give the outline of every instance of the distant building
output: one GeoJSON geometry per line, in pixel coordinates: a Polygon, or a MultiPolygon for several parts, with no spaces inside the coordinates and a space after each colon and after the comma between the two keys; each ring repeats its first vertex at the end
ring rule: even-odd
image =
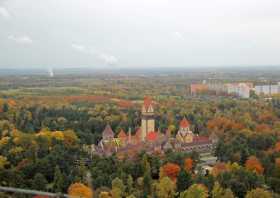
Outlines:
{"type": "Polygon", "coordinates": [[[247,82],[238,82],[236,83],[213,83],[203,84],[205,83],[199,84],[191,84],[190,88],[191,92],[191,95],[196,96],[194,95],[208,91],[216,93],[218,95],[224,95],[222,94],[234,96],[241,98],[250,98],[250,92],[254,90],[256,94],[259,95],[271,96],[276,94],[280,94],[280,82],[277,84],[261,85],[257,85],[254,87],[253,83],[247,82]]]}
{"type": "Polygon", "coordinates": [[[224,86],[226,86],[226,90],[227,94],[232,94],[237,96],[241,98],[249,98],[250,96],[250,92],[253,88],[253,84],[251,83],[229,83],[224,86]]]}
{"type": "Polygon", "coordinates": [[[207,84],[191,84],[190,91],[191,91],[191,95],[196,95],[200,93],[202,93],[208,91],[208,89],[209,89],[207,84]]]}
{"type": "Polygon", "coordinates": [[[196,95],[207,91],[214,92],[218,95],[224,95],[222,94],[233,95],[242,98],[249,98],[250,96],[250,92],[253,88],[253,84],[251,83],[246,82],[242,82],[240,83],[225,83],[227,84],[219,83],[199,84],[191,84],[190,89],[191,91],[191,95],[195,96],[196,95]]]}
{"type": "Polygon", "coordinates": [[[226,87],[226,85],[221,83],[209,83],[208,86],[209,90],[212,91],[216,92],[217,94],[221,93],[225,93],[227,92],[226,87]]]}
{"type": "Polygon", "coordinates": [[[256,85],[255,88],[255,93],[258,95],[266,95],[270,96],[272,95],[279,94],[280,92],[280,82],[277,83],[279,84],[270,85],[272,84],[268,85],[256,85]]]}
{"type": "Polygon", "coordinates": [[[137,129],[134,135],[131,135],[131,130],[129,130],[128,134],[123,130],[120,131],[116,138],[114,133],[109,125],[106,126],[102,134],[102,140],[96,145],[91,145],[91,152],[101,155],[110,155],[116,153],[120,157],[129,156],[127,157],[132,157],[141,151],[145,151],[150,154],[154,153],[159,154],[163,154],[167,150],[181,151],[188,152],[194,151],[201,152],[211,152],[215,146],[217,142],[217,138],[214,136],[207,137],[194,134],[190,129],[190,124],[186,118],[183,118],[180,123],[180,127],[177,133],[175,138],[171,137],[170,133],[167,129],[166,133],[162,133],[159,131],[155,131],[154,109],[150,98],[145,98],[144,103],[142,109],[142,113],[141,128],[137,129]]]}

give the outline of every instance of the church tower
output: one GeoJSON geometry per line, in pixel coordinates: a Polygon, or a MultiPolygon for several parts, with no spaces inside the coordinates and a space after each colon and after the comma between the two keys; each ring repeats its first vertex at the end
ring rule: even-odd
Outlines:
{"type": "Polygon", "coordinates": [[[145,97],[144,99],[144,103],[142,108],[142,112],[141,129],[141,140],[144,141],[146,137],[146,136],[149,132],[153,132],[155,131],[155,127],[154,110],[152,105],[152,101],[149,97],[145,97]]]}

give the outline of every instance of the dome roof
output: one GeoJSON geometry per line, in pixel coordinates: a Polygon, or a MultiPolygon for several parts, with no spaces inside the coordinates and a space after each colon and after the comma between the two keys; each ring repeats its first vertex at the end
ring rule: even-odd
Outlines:
{"type": "Polygon", "coordinates": [[[149,132],[146,137],[147,140],[149,141],[153,141],[157,140],[158,136],[158,133],[156,132],[149,132]]]}
{"type": "Polygon", "coordinates": [[[181,128],[186,128],[190,126],[188,125],[190,125],[188,121],[185,117],[181,120],[180,125],[181,128]]]}

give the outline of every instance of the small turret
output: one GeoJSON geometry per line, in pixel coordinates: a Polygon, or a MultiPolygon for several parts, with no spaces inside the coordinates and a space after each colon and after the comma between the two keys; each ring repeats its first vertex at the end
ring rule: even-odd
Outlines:
{"type": "Polygon", "coordinates": [[[108,124],[107,124],[103,132],[102,133],[102,139],[105,141],[109,141],[113,139],[114,137],[114,133],[110,125],[108,124]]]}
{"type": "Polygon", "coordinates": [[[127,142],[127,138],[128,138],[126,134],[122,128],[118,135],[118,139],[120,140],[122,145],[125,145],[127,142]]]}
{"type": "Polygon", "coordinates": [[[128,135],[128,144],[129,144],[133,143],[131,141],[131,128],[129,128],[128,135]]]}

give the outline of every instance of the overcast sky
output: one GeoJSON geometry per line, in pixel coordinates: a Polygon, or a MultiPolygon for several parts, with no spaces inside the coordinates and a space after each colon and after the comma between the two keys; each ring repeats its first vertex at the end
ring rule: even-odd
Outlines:
{"type": "Polygon", "coordinates": [[[280,0],[0,0],[0,68],[21,67],[53,68],[64,67],[163,67],[218,66],[247,65],[280,65],[280,0]]]}

